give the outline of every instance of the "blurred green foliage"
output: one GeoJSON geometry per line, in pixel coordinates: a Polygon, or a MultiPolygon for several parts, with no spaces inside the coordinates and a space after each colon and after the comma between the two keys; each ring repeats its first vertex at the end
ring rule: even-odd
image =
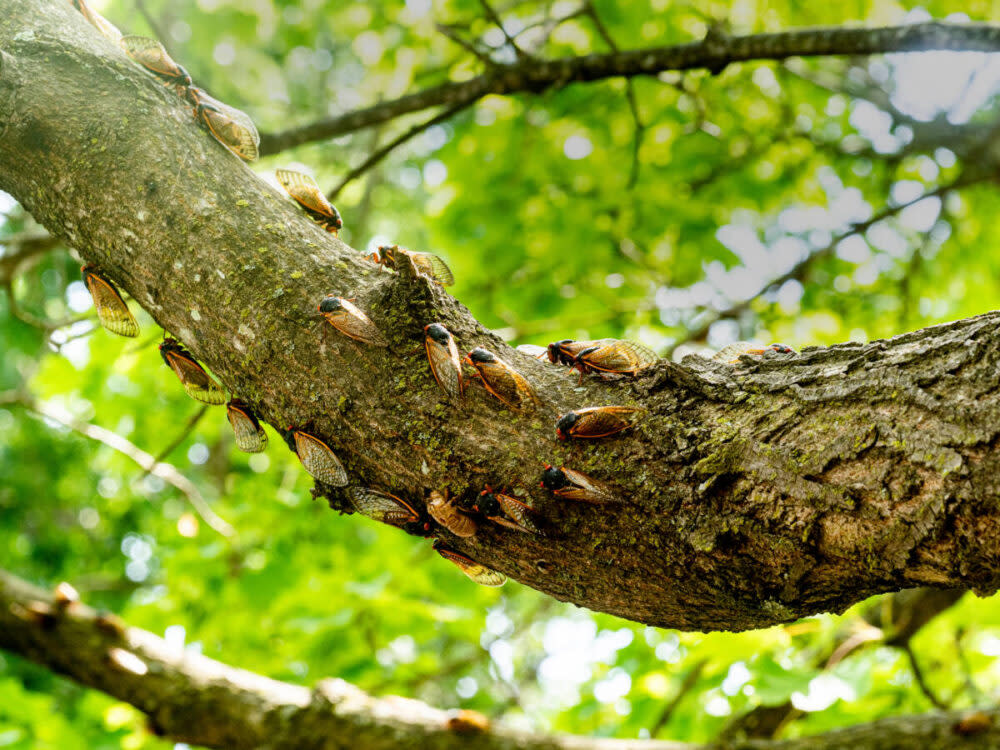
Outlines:
{"type": "MultiPolygon", "coordinates": [[[[642,128],[638,178],[630,185],[636,129],[623,82],[615,80],[508,98],[491,97],[409,142],[340,194],[346,240],[362,250],[388,240],[444,255],[460,279],[453,292],[483,321],[518,343],[586,336],[628,335],[677,353],[750,336],[800,346],[881,337],[995,308],[1000,294],[995,191],[985,183],[918,204],[823,253],[780,287],[756,294],[857,222],[957,179],[975,157],[958,142],[922,142],[921,129],[946,122],[949,139],[995,117],[997,64],[987,55],[939,55],[734,66],[717,76],[669,74],[633,82],[642,128]]],[[[227,540],[200,522],[183,495],[109,448],[11,405],[0,408],[0,566],[42,584],[72,580],[90,603],[214,657],[272,677],[307,684],[333,674],[378,694],[399,693],[444,707],[464,706],[538,730],[708,740],[753,707],[793,701],[801,711],[780,732],[792,736],[930,707],[901,650],[869,643],[824,672],[823,657],[862,625],[857,610],[747,634],[687,634],[648,628],[556,603],[512,582],[500,591],[476,587],[419,541],[362,519],[341,517],[309,499],[310,481],[272,431],[270,451],[252,458],[236,452],[222,410],[210,410],[168,457],[239,532],[227,540]]],[[[212,0],[113,0],[97,8],[127,32],[158,35],[205,89],[252,114],[263,132],[309,122],[481,71],[481,64],[435,29],[439,22],[512,58],[474,0],[358,3],[212,0]]],[[[27,383],[33,397],[120,434],[152,455],[161,452],[198,410],[157,357],[157,331],[143,314],[144,339],[122,342],[84,323],[51,334],[17,319],[6,294],[0,297],[0,392],[27,383]]],[[[818,24],[892,23],[962,13],[976,21],[996,16],[995,2],[817,3],[742,0],[708,4],[597,0],[593,6],[620,48],[690,41],[718,21],[734,34],[818,24]]],[[[9,655],[0,657],[0,748],[162,748],[136,712],[9,655]]],[[[1000,600],[968,597],[922,630],[913,644],[936,695],[958,707],[996,699],[1000,686],[1000,600]]],[[[518,1],[497,6],[527,48],[558,17],[538,55],[575,55],[608,49],[590,17],[574,2],[518,1]]],[[[89,309],[75,261],[64,247],[27,262],[11,286],[23,313],[52,321],[89,309]]],[[[263,160],[259,172],[302,162],[329,188],[377,146],[430,115],[425,113],[263,160]]],[[[30,219],[12,207],[0,233],[30,230],[30,219]]]]}

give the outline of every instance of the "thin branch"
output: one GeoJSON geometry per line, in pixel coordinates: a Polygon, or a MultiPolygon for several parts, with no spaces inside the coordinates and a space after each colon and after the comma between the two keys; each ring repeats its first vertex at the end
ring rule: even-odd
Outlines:
{"type": "Polygon", "coordinates": [[[678,45],[547,60],[531,59],[508,65],[499,64],[481,75],[465,81],[445,83],[370,107],[261,137],[261,154],[269,155],[309,142],[324,140],[393,119],[401,115],[470,98],[477,99],[489,94],[539,93],[550,88],[617,77],[654,76],[665,71],[704,69],[717,73],[732,63],[755,61],[781,61],[794,57],[851,56],[935,50],[956,50],[994,52],[1000,50],[1000,26],[992,24],[955,24],[933,21],[922,23],[876,28],[819,28],[729,37],[715,31],[703,40],[678,45]]]}
{"type": "Polygon", "coordinates": [[[475,99],[469,99],[457,103],[443,110],[433,117],[415,126],[403,133],[395,139],[374,152],[361,164],[350,171],[328,195],[329,200],[334,200],[350,182],[362,175],[385,158],[395,149],[436,124],[446,121],[472,104],[475,99]]]}
{"type": "Polygon", "coordinates": [[[472,42],[463,37],[450,25],[438,23],[435,27],[441,34],[470,53],[486,65],[491,67],[497,63],[490,57],[488,53],[482,50],[472,42]]]}
{"type": "MultiPolygon", "coordinates": [[[[166,446],[160,452],[154,459],[154,464],[158,464],[164,461],[180,444],[184,442],[203,417],[208,412],[208,404],[203,404],[192,416],[173,440],[166,446]]],[[[148,470],[143,476],[150,473],[148,470]]]]}
{"type": "Polygon", "coordinates": [[[703,659],[694,664],[685,676],[674,697],[667,704],[649,731],[651,737],[655,738],[669,722],[679,705],[697,684],[709,660],[703,659]]]}
{"type": "Polygon", "coordinates": [[[500,29],[506,41],[512,48],[518,59],[524,61],[534,59],[527,53],[518,46],[515,40],[508,32],[502,20],[490,3],[486,0],[479,0],[480,4],[490,21],[500,29]]]}
{"type": "Polygon", "coordinates": [[[22,322],[45,332],[50,332],[91,319],[91,315],[81,315],[53,321],[40,318],[24,310],[17,299],[13,287],[13,279],[7,279],[1,283],[8,296],[10,311],[14,318],[22,322]]]}
{"type": "Polygon", "coordinates": [[[923,673],[922,669],[912,648],[911,644],[907,641],[901,647],[909,661],[913,675],[917,684],[921,691],[934,707],[940,710],[944,710],[948,707],[930,688],[923,673]]]}

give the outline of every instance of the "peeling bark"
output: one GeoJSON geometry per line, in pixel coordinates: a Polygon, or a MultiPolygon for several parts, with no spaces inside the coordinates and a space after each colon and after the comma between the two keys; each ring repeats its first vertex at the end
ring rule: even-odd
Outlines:
{"type": "MultiPolygon", "coordinates": [[[[201,129],[182,101],[129,60],[60,0],[10,0],[0,27],[0,113],[0,187],[13,195],[47,228],[97,264],[213,370],[227,386],[276,427],[307,424],[337,450],[354,483],[391,491],[421,508],[428,491],[445,488],[467,505],[486,483],[518,493],[537,508],[545,536],[532,537],[485,523],[473,538],[448,540],[450,547],[556,598],[649,624],[687,629],[734,630],[761,627],[821,611],[839,611],[872,594],[918,585],[996,591],[1000,574],[998,515],[1000,314],[991,314],[865,345],[849,344],[727,365],[692,357],[679,364],[663,361],[635,381],[578,383],[567,370],[524,357],[482,328],[461,304],[423,278],[385,272],[321,230],[201,129]],[[475,384],[457,408],[437,388],[422,351],[422,327],[429,322],[444,322],[466,350],[485,345],[523,372],[542,396],[534,413],[512,413],[475,384]],[[553,423],[569,409],[602,404],[639,405],[649,411],[635,430],[607,440],[558,442],[553,423]],[[564,465],[616,486],[626,503],[598,508],[556,500],[537,488],[543,462],[564,465]],[[330,293],[355,299],[390,339],[389,349],[358,344],[341,336],[315,312],[319,299],[330,293]]],[[[344,507],[344,493],[320,487],[336,507],[344,507]]]]}

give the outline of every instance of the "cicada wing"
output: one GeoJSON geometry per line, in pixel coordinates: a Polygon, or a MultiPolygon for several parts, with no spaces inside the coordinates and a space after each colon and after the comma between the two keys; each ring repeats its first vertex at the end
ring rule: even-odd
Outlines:
{"type": "Polygon", "coordinates": [[[342,308],[336,312],[324,314],[328,321],[341,332],[353,339],[379,346],[386,346],[387,342],[381,332],[364,312],[346,300],[341,300],[342,308]]]}
{"type": "Polygon", "coordinates": [[[596,438],[608,436],[632,427],[634,415],[642,410],[629,407],[607,406],[580,410],[576,412],[581,416],[573,428],[573,435],[581,437],[596,438]]]}
{"type": "Polygon", "coordinates": [[[617,502],[618,498],[610,488],[599,482],[593,480],[584,474],[564,467],[562,470],[573,486],[560,490],[557,494],[565,498],[595,503],[617,502]]]}
{"type": "Polygon", "coordinates": [[[361,514],[378,521],[396,526],[401,526],[419,520],[419,516],[413,508],[403,500],[390,494],[367,488],[355,488],[352,493],[352,498],[355,509],[361,514]]]}
{"type": "Polygon", "coordinates": [[[212,405],[220,405],[226,402],[227,398],[225,391],[207,372],[200,364],[185,353],[174,351],[166,351],[164,355],[168,363],[182,384],[185,390],[190,397],[201,402],[212,405]]]}
{"type": "Polygon", "coordinates": [[[485,386],[494,396],[507,405],[515,409],[533,409],[537,399],[533,388],[523,376],[500,359],[490,363],[479,363],[477,368],[485,386]]]}
{"type": "Polygon", "coordinates": [[[478,584],[491,587],[497,587],[503,585],[507,579],[505,575],[497,571],[492,570],[464,555],[440,545],[435,545],[435,550],[445,559],[457,565],[464,574],[478,584]]]}
{"type": "Polygon", "coordinates": [[[92,296],[99,321],[105,329],[117,335],[135,338],[139,333],[139,326],[121,295],[111,282],[92,271],[85,271],[84,276],[85,283],[92,296]]]}
{"type": "Polygon", "coordinates": [[[171,79],[182,75],[182,70],[159,41],[147,37],[131,35],[121,37],[119,44],[128,56],[154,73],[171,79]]]}
{"type": "Polygon", "coordinates": [[[737,363],[740,357],[747,354],[761,353],[763,350],[757,345],[751,342],[739,341],[730,344],[722,348],[711,357],[712,360],[732,364],[737,363]]]}
{"type": "Polygon", "coordinates": [[[635,342],[619,340],[610,344],[604,345],[583,357],[587,364],[595,369],[607,372],[626,373],[633,373],[655,364],[659,358],[651,349],[635,342]]]}
{"type": "Polygon", "coordinates": [[[540,531],[533,518],[534,511],[530,506],[512,497],[496,493],[496,498],[504,512],[513,520],[514,524],[505,524],[499,519],[492,519],[509,527],[528,533],[539,534],[540,531]]]}
{"type": "Polygon", "coordinates": [[[439,283],[443,286],[449,286],[453,285],[455,281],[453,273],[443,259],[436,255],[430,253],[414,252],[410,252],[410,259],[419,272],[431,278],[439,283]]]}
{"type": "Polygon", "coordinates": [[[72,0],[73,6],[84,15],[85,18],[105,37],[115,43],[119,43],[123,36],[120,30],[113,24],[88,6],[84,0],[72,0]]]}
{"type": "Polygon", "coordinates": [[[259,135],[251,120],[243,113],[220,102],[216,105],[210,106],[200,106],[199,111],[206,125],[217,140],[239,157],[247,161],[252,161],[258,158],[259,135]]]}
{"type": "Polygon", "coordinates": [[[333,486],[347,486],[349,479],[343,466],[332,449],[321,440],[307,433],[296,431],[294,435],[296,450],[302,465],[312,477],[320,481],[333,486]]]}
{"type": "Polygon", "coordinates": [[[289,195],[305,209],[319,219],[328,224],[341,225],[341,220],[339,213],[328,201],[313,178],[308,175],[292,170],[278,169],[275,174],[279,182],[289,195]]]}
{"type": "Polygon", "coordinates": [[[426,335],[425,340],[425,347],[432,373],[439,386],[452,398],[459,398],[463,392],[464,384],[459,354],[453,338],[449,338],[448,345],[444,346],[426,335]]]}
{"type": "Polygon", "coordinates": [[[241,407],[230,403],[227,407],[227,416],[232,427],[237,447],[242,451],[248,453],[258,453],[264,451],[267,445],[267,435],[255,417],[247,411],[241,407]]]}

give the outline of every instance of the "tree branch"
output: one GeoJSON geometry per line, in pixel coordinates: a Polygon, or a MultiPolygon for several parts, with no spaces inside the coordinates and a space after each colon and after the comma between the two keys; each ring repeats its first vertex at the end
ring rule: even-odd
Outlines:
{"type": "Polygon", "coordinates": [[[1000,741],[999,710],[985,712],[994,723],[972,740],[953,729],[964,714],[957,712],[890,718],[821,735],[779,742],[749,741],[702,745],[666,741],[601,739],[580,736],[535,734],[493,724],[482,730],[459,732],[451,722],[453,714],[414,700],[396,697],[376,698],[339,679],[322,680],[312,690],[234,668],[190,650],[174,647],[150,632],[127,626],[111,614],[99,614],[80,602],[61,608],[50,593],[0,570],[0,648],[22,655],[78,682],[133,705],[149,717],[151,729],[172,741],[233,750],[267,747],[273,750],[339,750],[345,747],[363,747],[367,750],[397,750],[403,745],[431,750],[710,750],[874,750],[891,746],[895,750],[947,750],[989,746],[1000,741]]]}
{"type": "Polygon", "coordinates": [[[480,98],[489,94],[539,93],[550,88],[617,77],[656,75],[663,72],[702,69],[717,72],[734,63],[765,60],[778,61],[793,57],[852,56],[928,50],[1000,51],[1000,26],[993,24],[954,24],[931,21],[922,23],[880,28],[818,28],[730,37],[714,32],[701,41],[669,46],[549,60],[522,60],[514,64],[497,64],[479,76],[460,82],[449,82],[370,107],[275,133],[261,135],[260,152],[266,156],[306,143],[328,139],[426,108],[480,98]]]}

